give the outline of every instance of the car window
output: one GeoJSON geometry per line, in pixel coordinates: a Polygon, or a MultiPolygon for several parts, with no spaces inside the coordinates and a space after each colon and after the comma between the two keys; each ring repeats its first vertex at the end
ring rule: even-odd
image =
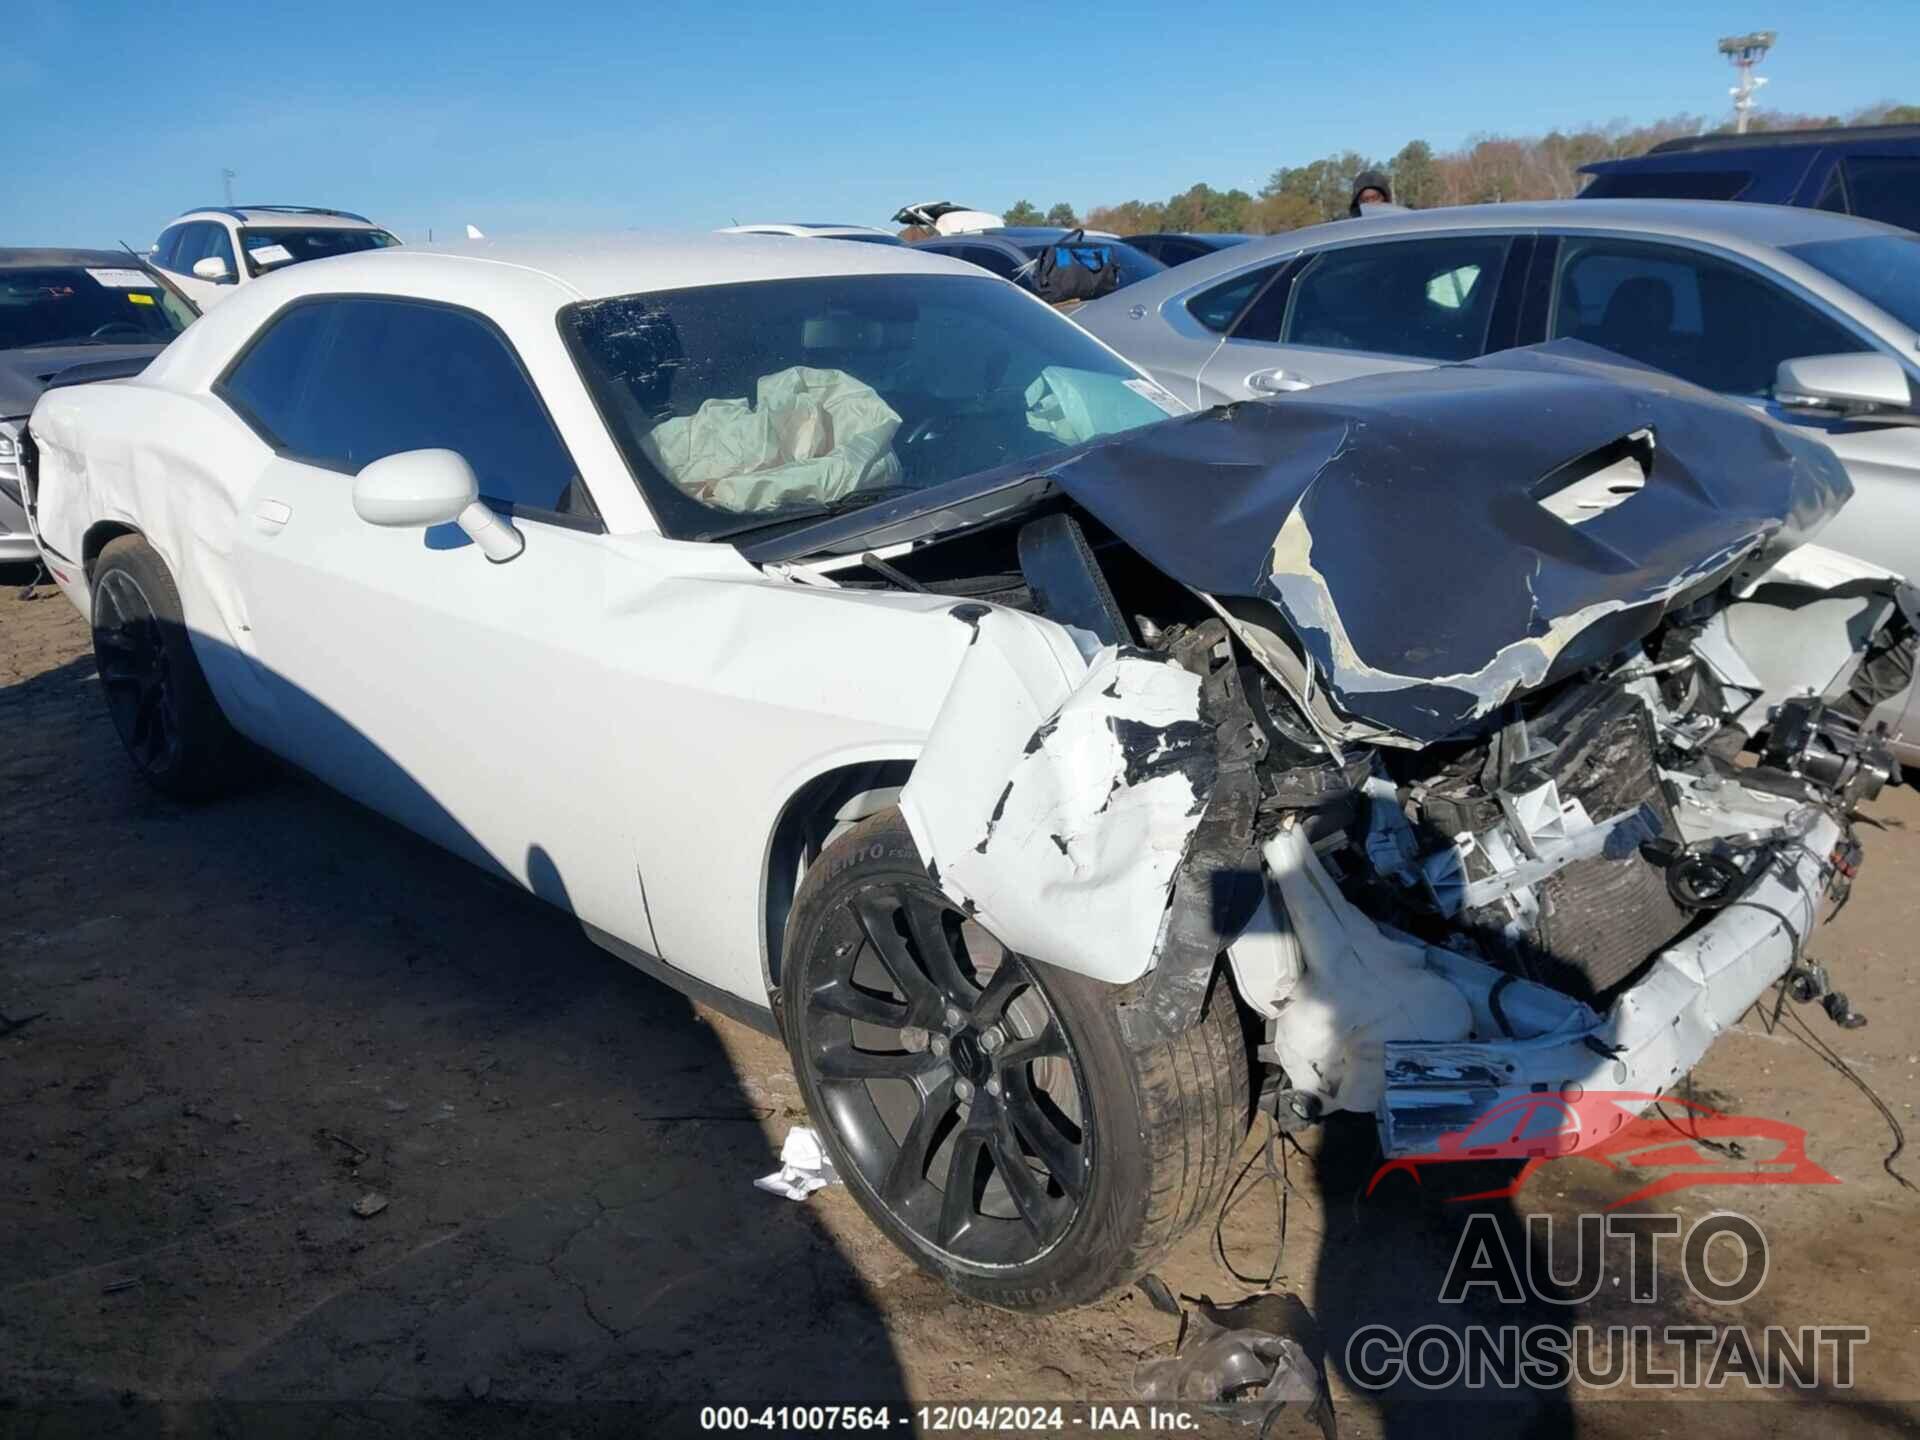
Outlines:
{"type": "MultiPolygon", "coordinates": [[[[1288,344],[1453,361],[1470,359],[1484,353],[1498,281],[1511,237],[1484,235],[1427,239],[1339,248],[1316,255],[1293,282],[1283,316],[1248,314],[1236,331],[1236,338],[1275,339],[1288,344]]],[[[1264,298],[1260,310],[1271,311],[1264,298]]]]}
{"type": "Polygon", "coordinates": [[[122,265],[0,268],[0,351],[60,345],[166,344],[191,321],[191,312],[152,278],[129,263],[122,265]]]}
{"type": "Polygon", "coordinates": [[[1182,407],[1071,322],[985,276],[904,274],[829,276],[737,283],[584,301],[562,311],[562,331],[605,420],[666,532],[678,538],[715,539],[790,520],[832,513],[1010,465],[1042,466],[1077,445],[1161,420],[1182,407]]]}
{"type": "Polygon", "coordinates": [[[174,269],[183,274],[191,274],[195,263],[210,252],[214,244],[217,227],[209,222],[191,222],[181,228],[180,238],[174,254],[174,269]]]}
{"type": "Polygon", "coordinates": [[[151,262],[164,268],[178,270],[173,258],[177,249],[185,226],[175,225],[166,228],[161,233],[149,257],[151,262]]]}
{"type": "Polygon", "coordinates": [[[1913,330],[1920,331],[1920,236],[1869,234],[1844,239],[1820,241],[1787,247],[1787,252],[1843,284],[1913,330]]]}
{"type": "Polygon", "coordinates": [[[206,226],[208,233],[204,254],[220,258],[224,262],[228,276],[235,276],[239,273],[230,234],[226,226],[212,222],[206,226]]]}
{"type": "Polygon", "coordinates": [[[1770,394],[1780,361],[1808,355],[1843,353],[1871,349],[1863,340],[1778,285],[1743,267],[1694,250],[1606,238],[1569,238],[1562,243],[1555,279],[1549,336],[1582,340],[1724,394],[1762,396],[1770,394]]]}
{"type": "Polygon", "coordinates": [[[355,298],[311,302],[280,313],[230,369],[219,391],[265,438],[291,457],[352,473],[387,455],[423,448],[454,449],[474,469],[483,498],[516,511],[591,517],[594,511],[562,441],[518,359],[498,332],[474,313],[448,306],[393,299],[355,298]]]}
{"type": "Polygon", "coordinates": [[[241,230],[241,244],[246,253],[249,273],[256,276],[295,263],[332,256],[392,247],[400,244],[396,238],[383,230],[336,227],[260,226],[248,225],[241,230]]]}
{"type": "Polygon", "coordinates": [[[1014,279],[1022,264],[1011,255],[994,247],[978,245],[967,245],[956,248],[952,253],[959,258],[988,270],[1004,279],[1014,279]]]}
{"type": "Polygon", "coordinates": [[[1913,230],[1920,230],[1920,156],[1849,156],[1843,162],[1852,214],[1913,230]]]}
{"type": "Polygon", "coordinates": [[[1735,170],[1687,170],[1683,171],[1633,171],[1595,176],[1581,193],[1581,198],[1623,198],[1734,200],[1752,185],[1752,172],[1735,170]]]}
{"type": "Polygon", "coordinates": [[[1195,320],[1211,331],[1224,334],[1260,288],[1280,270],[1286,262],[1282,261],[1253,269],[1231,277],[1191,298],[1186,307],[1195,320]]]}

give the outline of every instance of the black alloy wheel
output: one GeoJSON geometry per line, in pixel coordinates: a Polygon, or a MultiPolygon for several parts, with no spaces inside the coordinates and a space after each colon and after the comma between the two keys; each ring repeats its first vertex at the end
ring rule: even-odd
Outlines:
{"type": "Polygon", "coordinates": [[[1069,1231],[1084,1199],[1093,1159],[1086,1090],[1067,1034],[1028,962],[1004,949],[926,881],[866,884],[846,897],[811,958],[805,1027],[809,1068],[840,1139],[875,1196],[930,1250],[970,1266],[1017,1266],[1037,1260],[1069,1231]]]}

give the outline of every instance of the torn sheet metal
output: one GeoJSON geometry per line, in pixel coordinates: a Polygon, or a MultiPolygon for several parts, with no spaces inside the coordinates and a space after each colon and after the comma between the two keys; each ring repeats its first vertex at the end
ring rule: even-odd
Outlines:
{"type": "Polygon", "coordinates": [[[1516,693],[1600,661],[1649,632],[1667,609],[1748,560],[1782,551],[1813,533],[1852,493],[1844,470],[1828,448],[1735,404],[1575,342],[1556,342],[1440,369],[1370,376],[1307,392],[1226,407],[1117,438],[1059,465],[1055,483],[1162,571],[1204,594],[1264,599],[1283,614],[1329,698],[1347,716],[1418,745],[1459,733],[1516,693]],[[1645,483],[1619,504],[1571,525],[1540,502],[1581,475],[1577,463],[1643,431],[1650,435],[1645,483]]]}
{"type": "Polygon", "coordinates": [[[1216,765],[1213,729],[1200,718],[1200,679],[1177,665],[1132,649],[1103,648],[1079,676],[1069,676],[1039,648],[1038,628],[994,610],[986,613],[899,804],[924,859],[942,890],[1012,950],[1112,983],[1138,979],[1153,962],[1174,879],[1211,795],[1216,765]]]}

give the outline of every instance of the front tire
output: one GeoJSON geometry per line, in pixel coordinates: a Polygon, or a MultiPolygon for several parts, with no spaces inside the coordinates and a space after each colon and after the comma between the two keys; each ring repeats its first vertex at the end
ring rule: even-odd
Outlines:
{"type": "Polygon", "coordinates": [[[801,885],[787,933],[782,987],[787,1038],[804,1097],[839,1172],[874,1223],[919,1264],[971,1299],[1009,1309],[1043,1313],[1090,1302],[1141,1275],[1206,1213],[1225,1181],[1232,1155],[1246,1132],[1250,1098],[1246,1050],[1231,994],[1219,983],[1199,1024],[1171,1041],[1134,1051],[1121,1039],[1113,987],[1012,953],[951,904],[930,880],[902,816],[894,809],[859,824],[826,848],[801,885]]]}
{"type": "Polygon", "coordinates": [[[139,536],[121,536],[102,548],[92,574],[92,624],[95,658],[111,718],[131,760],[144,779],[161,792],[179,799],[201,799],[228,788],[242,777],[248,755],[245,743],[230,726],[209,688],[191,644],[177,587],[161,557],[139,536]]]}

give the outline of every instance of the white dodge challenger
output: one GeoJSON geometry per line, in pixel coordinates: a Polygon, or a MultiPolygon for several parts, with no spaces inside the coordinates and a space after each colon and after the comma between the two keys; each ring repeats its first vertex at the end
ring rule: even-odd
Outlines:
{"type": "MultiPolygon", "coordinates": [[[[1857,858],[1849,816],[1892,770],[1864,716],[1912,673],[1912,596],[1900,581],[1803,543],[1849,494],[1829,453],[1729,404],[1581,348],[1552,347],[1194,414],[1064,318],[976,268],[896,247],[722,236],[343,256],[264,278],[191,327],[140,374],[50,389],[29,421],[25,495],[45,561],[92,626],[105,699],[134,764],[167,794],[201,798],[239,781],[265,749],[570,913],[598,943],[666,982],[783,1036],[832,1157],[871,1217],[912,1256],[973,1298],[1037,1310],[1085,1302],[1131,1279],[1205,1211],[1263,1093],[1290,1125],[1342,1110],[1372,1114],[1388,1154],[1417,1154],[1515,1094],[1657,1094],[1773,983],[1821,994],[1800,946],[1857,858]]],[[[1604,1138],[1571,1102],[1559,1150],[1604,1138]]]]}

